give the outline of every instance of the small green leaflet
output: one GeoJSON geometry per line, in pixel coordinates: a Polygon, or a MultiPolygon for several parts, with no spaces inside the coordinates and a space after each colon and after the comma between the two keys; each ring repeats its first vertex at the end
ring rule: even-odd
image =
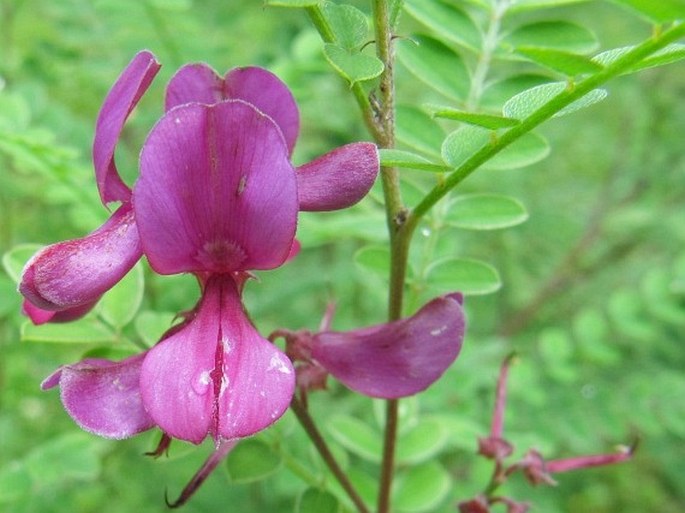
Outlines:
{"type": "Polygon", "coordinates": [[[452,200],[446,218],[447,223],[458,228],[476,230],[493,230],[511,227],[525,222],[528,218],[528,213],[524,205],[515,198],[497,194],[470,194],[459,196],[452,200]]]}
{"type": "Polygon", "coordinates": [[[519,124],[519,120],[495,115],[468,112],[446,106],[432,105],[426,106],[432,113],[434,117],[454,120],[492,130],[511,127],[519,124]]]}
{"type": "Polygon", "coordinates": [[[685,19],[685,0],[613,0],[614,2],[628,7],[641,14],[651,21],[658,23],[663,23],[685,19]]]}
{"type": "Polygon", "coordinates": [[[350,5],[338,5],[332,2],[324,2],[322,11],[324,15],[335,35],[335,43],[339,46],[349,51],[357,50],[368,41],[369,29],[368,21],[366,15],[358,9],[350,5]]]}
{"type": "MultiPolygon", "coordinates": [[[[502,110],[505,116],[521,119],[525,118],[530,115],[558,95],[564,92],[569,85],[564,82],[554,82],[534,87],[518,94],[505,103],[502,110]]],[[[595,89],[579,99],[557,112],[553,117],[557,117],[568,114],[603,100],[608,95],[605,89],[595,89]]]]}
{"type": "MultiPolygon", "coordinates": [[[[666,65],[685,59],[685,44],[673,43],[656,52],[624,71],[623,74],[633,73],[645,69],[666,65]]],[[[609,65],[633,49],[635,46],[629,46],[609,50],[596,55],[592,60],[605,66],[609,65]]]]}
{"type": "Polygon", "coordinates": [[[381,166],[386,167],[396,167],[435,172],[445,172],[451,168],[443,163],[434,163],[423,157],[414,153],[407,151],[387,149],[380,149],[380,156],[381,166]]]}
{"type": "Polygon", "coordinates": [[[307,7],[316,5],[320,3],[320,0],[265,0],[265,5],[270,6],[297,8],[307,7]]]}
{"type": "Polygon", "coordinates": [[[504,39],[504,45],[509,45],[515,48],[525,46],[559,50],[581,54],[591,52],[597,48],[598,42],[594,34],[581,25],[564,21],[542,21],[521,26],[517,28],[504,39]]]}
{"type": "Polygon", "coordinates": [[[415,76],[424,83],[447,97],[458,100],[463,100],[467,97],[470,86],[470,74],[460,55],[442,42],[431,36],[413,36],[410,40],[400,41],[398,45],[398,56],[401,63],[415,76]]]}
{"type": "Polygon", "coordinates": [[[351,52],[340,46],[328,43],[324,45],[324,55],[327,60],[335,70],[349,82],[351,86],[358,82],[370,80],[377,77],[382,74],[384,67],[382,62],[374,56],[364,54],[357,52],[351,52]]]}
{"type": "Polygon", "coordinates": [[[501,280],[498,272],[494,267],[484,262],[472,259],[456,258],[445,258],[432,263],[426,270],[426,283],[433,293],[442,294],[460,290],[464,295],[483,295],[495,292],[501,287],[501,280]]]}
{"type": "Polygon", "coordinates": [[[439,0],[408,0],[405,6],[406,10],[411,16],[431,29],[441,38],[476,51],[481,48],[481,31],[466,13],[450,3],[439,0]]]}
{"type": "Polygon", "coordinates": [[[551,70],[559,72],[571,77],[583,74],[588,74],[595,73],[602,70],[603,66],[597,62],[585,56],[559,50],[534,47],[525,46],[516,48],[517,53],[551,70]]]}

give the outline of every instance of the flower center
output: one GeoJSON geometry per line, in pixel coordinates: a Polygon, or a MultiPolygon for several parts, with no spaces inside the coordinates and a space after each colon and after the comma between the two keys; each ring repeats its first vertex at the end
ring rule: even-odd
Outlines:
{"type": "Polygon", "coordinates": [[[206,242],[195,256],[196,261],[202,266],[203,270],[211,272],[228,272],[240,269],[240,265],[246,260],[247,256],[242,247],[232,241],[223,239],[206,242]]]}

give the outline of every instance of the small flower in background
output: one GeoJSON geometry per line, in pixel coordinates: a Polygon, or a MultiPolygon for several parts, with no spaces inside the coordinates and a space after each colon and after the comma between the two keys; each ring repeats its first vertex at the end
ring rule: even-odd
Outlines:
{"type": "Polygon", "coordinates": [[[545,461],[540,453],[534,449],[530,449],[519,462],[506,466],[504,460],[513,453],[515,447],[503,437],[504,412],[506,404],[507,384],[509,369],[515,358],[513,353],[505,358],[501,366],[496,389],[496,396],[490,435],[478,441],[478,454],[495,461],[495,466],[490,481],[484,493],[473,499],[459,503],[458,507],[461,513],[489,513],[491,504],[502,503],[506,505],[508,513],[526,513],[530,506],[526,503],[517,502],[507,497],[498,497],[493,494],[514,472],[521,471],[528,481],[534,485],[544,484],[557,485],[551,474],[621,462],[631,458],[637,446],[636,442],[630,447],[620,446],[616,453],[580,456],[564,459],[545,461]]]}

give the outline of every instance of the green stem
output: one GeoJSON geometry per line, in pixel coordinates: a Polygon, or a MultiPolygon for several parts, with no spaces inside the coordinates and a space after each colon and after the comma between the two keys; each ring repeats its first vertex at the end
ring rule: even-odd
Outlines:
{"type": "MultiPolygon", "coordinates": [[[[380,137],[378,124],[376,122],[376,115],[368,96],[363,87],[358,81],[351,85],[351,90],[362,112],[364,121],[369,131],[376,140],[380,137]]],[[[305,8],[308,15],[314,26],[317,30],[324,43],[336,44],[336,37],[333,29],[328,22],[319,3],[305,8]]]]}
{"type": "MultiPolygon", "coordinates": [[[[388,319],[392,321],[401,318],[410,239],[397,237],[406,221],[406,209],[401,199],[398,168],[384,167],[380,169],[385,202],[386,219],[389,232],[391,251],[388,304],[388,319]]],[[[395,148],[394,64],[393,37],[387,0],[374,0],[372,4],[377,54],[378,58],[383,62],[384,70],[380,77],[380,109],[377,116],[377,142],[380,148],[395,148]]],[[[386,513],[390,512],[390,497],[394,473],[398,420],[398,400],[388,400],[386,404],[386,418],[380,480],[377,502],[377,513],[386,513]]]]}
{"type": "Polygon", "coordinates": [[[510,0],[498,0],[495,4],[492,12],[489,25],[483,41],[482,50],[480,54],[474,71],[468,98],[466,102],[466,110],[476,110],[479,104],[483,92],[486,79],[489,70],[493,55],[498,43],[501,21],[510,6],[510,0]]]}
{"type": "Polygon", "coordinates": [[[343,470],[338,464],[335,458],[305,407],[297,397],[293,397],[290,406],[326,464],[354,504],[359,513],[369,513],[368,509],[343,470]]]}
{"type": "Polygon", "coordinates": [[[433,188],[408,216],[407,223],[403,226],[399,237],[410,237],[420,220],[437,202],[478,168],[505,148],[553,116],[564,108],[593,90],[619,75],[648,56],[669,44],[685,36],[685,24],[678,22],[668,29],[638,45],[634,48],[599,72],[579,82],[556,96],[492,142],[482,148],[452,172],[444,181],[433,188]]]}

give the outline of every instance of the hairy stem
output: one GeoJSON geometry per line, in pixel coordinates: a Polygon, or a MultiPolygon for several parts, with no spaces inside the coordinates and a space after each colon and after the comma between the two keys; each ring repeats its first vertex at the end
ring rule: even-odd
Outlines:
{"type": "MultiPolygon", "coordinates": [[[[385,203],[387,225],[389,232],[391,251],[388,304],[388,319],[392,321],[401,318],[410,239],[397,236],[406,221],[406,209],[401,199],[398,169],[393,167],[382,167],[381,174],[385,203]]],[[[387,0],[374,0],[372,4],[377,56],[383,62],[384,70],[380,77],[380,104],[376,122],[379,126],[377,142],[380,148],[393,148],[395,144],[394,60],[393,37],[388,2],[387,0]]],[[[398,400],[388,400],[386,404],[386,418],[380,480],[377,502],[377,513],[386,513],[390,511],[390,495],[394,473],[398,420],[398,400]]]]}

